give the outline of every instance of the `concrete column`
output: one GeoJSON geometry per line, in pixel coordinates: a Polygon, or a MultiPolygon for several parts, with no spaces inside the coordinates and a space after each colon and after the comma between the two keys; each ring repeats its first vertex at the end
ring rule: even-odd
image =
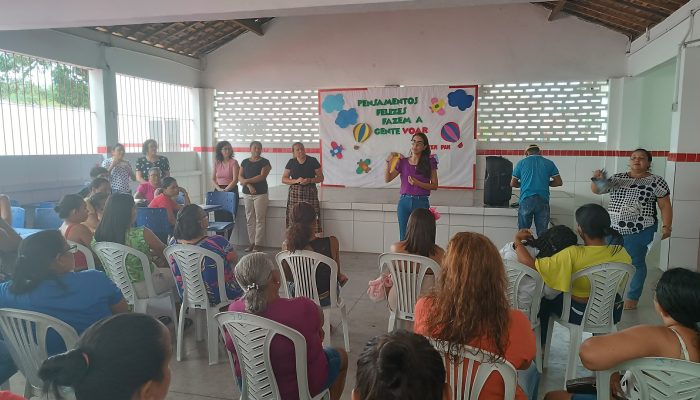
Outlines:
{"type": "Polygon", "coordinates": [[[91,108],[93,112],[93,126],[95,130],[97,148],[94,152],[101,153],[107,153],[107,147],[113,145],[118,142],[117,98],[116,83],[116,74],[112,71],[108,69],[95,69],[89,71],[89,79],[91,108]]]}

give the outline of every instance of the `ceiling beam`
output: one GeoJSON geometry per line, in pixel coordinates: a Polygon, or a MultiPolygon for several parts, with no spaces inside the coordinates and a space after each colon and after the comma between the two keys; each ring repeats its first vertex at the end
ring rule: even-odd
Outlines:
{"type": "Polygon", "coordinates": [[[594,17],[576,10],[568,10],[567,12],[583,20],[599,25],[601,25],[621,33],[633,39],[641,35],[639,32],[627,26],[621,25],[618,23],[594,17]]]}
{"type": "Polygon", "coordinates": [[[217,48],[221,46],[234,39],[242,33],[238,30],[234,30],[233,32],[226,34],[215,40],[209,43],[194,50],[192,54],[197,57],[201,54],[205,54],[209,52],[211,47],[217,48]],[[207,50],[206,52],[203,50],[207,50]]]}
{"type": "Polygon", "coordinates": [[[154,37],[163,32],[176,26],[180,22],[175,22],[177,23],[168,23],[164,24],[165,26],[148,35],[143,39],[141,40],[145,40],[151,42],[149,39],[154,37]]]}
{"type": "Polygon", "coordinates": [[[231,21],[241,27],[247,30],[253,32],[259,36],[264,36],[263,28],[262,24],[258,22],[254,19],[236,19],[231,21]]]}
{"type": "Polygon", "coordinates": [[[662,19],[667,18],[670,14],[660,11],[656,8],[650,7],[643,5],[647,3],[642,4],[637,0],[617,0],[620,4],[637,10],[643,12],[654,15],[662,19]]]}
{"type": "Polygon", "coordinates": [[[648,10],[636,8],[617,0],[601,0],[585,1],[579,0],[584,3],[593,4],[606,8],[617,13],[624,14],[625,17],[642,21],[647,25],[650,24],[657,24],[667,17],[663,16],[660,16],[656,13],[651,12],[648,10]]]}
{"type": "Polygon", "coordinates": [[[590,2],[582,3],[584,2],[578,2],[574,3],[570,3],[566,11],[578,11],[582,14],[585,14],[611,24],[615,24],[621,27],[626,28],[631,31],[642,32],[648,28],[652,23],[648,21],[642,23],[626,18],[628,16],[621,16],[612,13],[606,8],[590,2]]]}
{"type": "Polygon", "coordinates": [[[558,0],[556,4],[553,9],[552,9],[548,18],[548,21],[553,21],[558,15],[561,11],[563,11],[565,6],[567,2],[567,0],[558,0]]]}

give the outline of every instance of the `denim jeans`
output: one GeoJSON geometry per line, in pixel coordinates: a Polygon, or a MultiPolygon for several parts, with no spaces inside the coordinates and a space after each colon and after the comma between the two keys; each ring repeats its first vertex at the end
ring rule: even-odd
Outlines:
{"type": "Polygon", "coordinates": [[[528,399],[537,399],[540,379],[540,375],[537,369],[534,359],[530,366],[527,370],[517,370],[517,382],[520,387],[523,391],[527,395],[528,399]]]}
{"type": "Polygon", "coordinates": [[[550,219],[550,209],[548,201],[538,195],[533,195],[520,200],[520,203],[518,213],[518,229],[529,229],[531,226],[534,218],[536,232],[538,236],[547,229],[550,219]]]}
{"type": "MultiPolygon", "coordinates": [[[[540,305],[540,310],[538,315],[540,322],[541,344],[544,346],[546,342],[549,320],[552,314],[560,318],[563,311],[563,293],[552,299],[542,298],[540,305]]],[[[588,303],[582,303],[572,299],[568,322],[573,324],[580,325],[588,303]]],[[[621,296],[616,294],[613,312],[613,320],[616,325],[620,321],[623,310],[623,302],[621,296]]]]}
{"type": "Polygon", "coordinates": [[[421,208],[427,209],[430,207],[429,202],[429,196],[419,196],[402,194],[397,207],[398,221],[401,241],[405,240],[405,236],[406,226],[411,213],[416,209],[421,208]]]}
{"type": "Polygon", "coordinates": [[[630,256],[635,269],[635,273],[629,283],[626,298],[637,301],[641,296],[645,279],[647,274],[646,257],[648,251],[647,247],[653,239],[654,234],[657,230],[656,224],[635,234],[623,235],[624,241],[624,247],[630,256]]]}

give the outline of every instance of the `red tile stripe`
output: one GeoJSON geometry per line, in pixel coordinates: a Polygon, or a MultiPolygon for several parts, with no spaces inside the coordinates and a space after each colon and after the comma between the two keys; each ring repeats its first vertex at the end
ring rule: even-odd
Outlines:
{"type": "MultiPolygon", "coordinates": [[[[572,156],[579,157],[583,156],[600,157],[628,157],[633,150],[542,150],[540,154],[547,156],[572,156]]],[[[524,150],[514,149],[477,149],[477,155],[510,155],[521,156],[524,154],[524,150]]],[[[669,157],[669,154],[673,154],[666,151],[651,151],[653,157],[669,157]]]]}

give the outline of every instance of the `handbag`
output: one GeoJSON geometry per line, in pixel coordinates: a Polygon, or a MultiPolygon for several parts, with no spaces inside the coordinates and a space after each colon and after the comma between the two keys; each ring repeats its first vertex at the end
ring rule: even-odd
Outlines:
{"type": "Polygon", "coordinates": [[[380,302],[386,299],[386,290],[394,285],[390,274],[383,273],[377,278],[368,282],[368,286],[367,293],[370,300],[374,302],[380,302]]]}
{"type": "Polygon", "coordinates": [[[596,385],[596,376],[591,377],[579,378],[567,380],[566,385],[566,392],[574,394],[597,394],[596,385]]]}

